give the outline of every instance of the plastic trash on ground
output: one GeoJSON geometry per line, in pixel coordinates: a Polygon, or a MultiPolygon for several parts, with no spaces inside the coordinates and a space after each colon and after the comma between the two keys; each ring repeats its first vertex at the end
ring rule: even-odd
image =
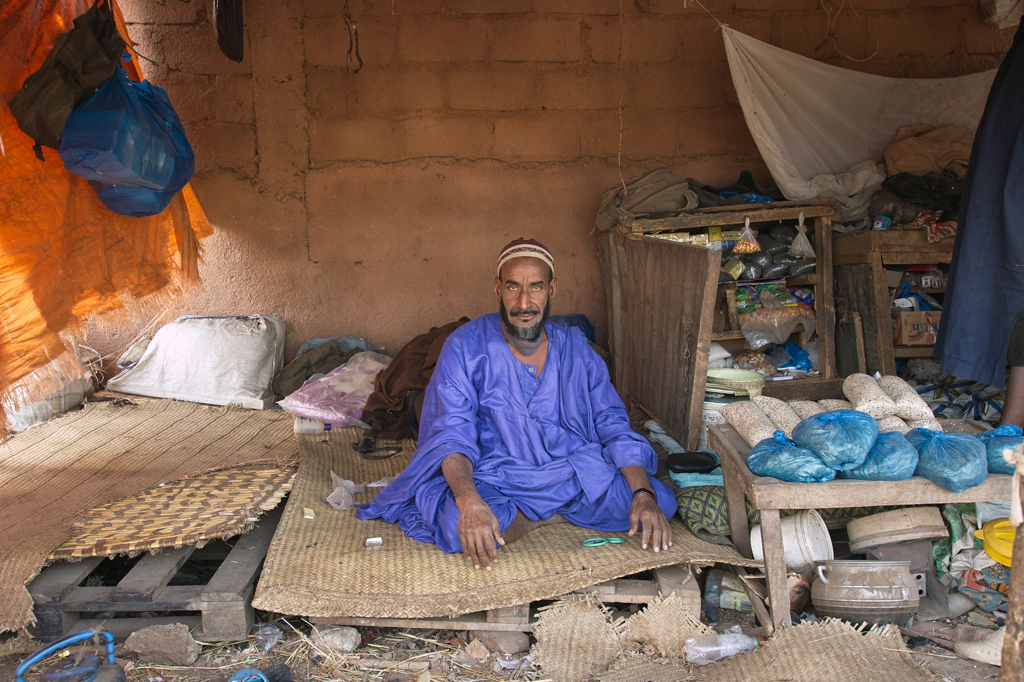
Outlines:
{"type": "Polygon", "coordinates": [[[365,486],[361,485],[357,486],[354,482],[343,478],[331,471],[331,477],[333,490],[325,500],[336,510],[343,511],[351,508],[354,503],[354,494],[365,492],[365,486]]]}
{"type": "Polygon", "coordinates": [[[261,623],[254,626],[253,633],[257,646],[263,655],[267,655],[273,647],[282,637],[282,632],[277,626],[267,623],[261,623]]]}
{"type": "Polygon", "coordinates": [[[279,403],[284,410],[294,415],[320,420],[331,424],[335,429],[353,426],[368,427],[360,421],[361,414],[368,398],[374,389],[374,380],[377,374],[389,364],[391,358],[375,352],[361,352],[353,356],[349,362],[317,380],[307,384],[287,397],[279,403]]]}
{"type": "Polygon", "coordinates": [[[985,444],[986,449],[988,469],[989,473],[1008,474],[1014,474],[1015,466],[1006,461],[1003,456],[1003,451],[1008,448],[1013,449],[1024,443],[1024,432],[1021,428],[1014,425],[1007,424],[982,433],[976,437],[985,444]]]}
{"type": "Polygon", "coordinates": [[[908,480],[913,477],[919,458],[918,452],[906,439],[902,433],[894,431],[879,434],[874,446],[861,466],[847,471],[842,471],[837,475],[841,478],[884,481],[897,481],[908,480]]]}
{"type": "Polygon", "coordinates": [[[927,478],[942,487],[956,493],[980,484],[988,475],[988,464],[985,445],[977,437],[965,434],[947,434],[923,428],[914,428],[906,434],[906,439],[917,449],[920,456],[915,474],[927,478]]]}
{"type": "Polygon", "coordinates": [[[793,429],[793,440],[799,445],[815,452],[826,465],[838,470],[847,470],[854,469],[862,465],[878,437],[878,424],[876,420],[864,413],[853,410],[840,410],[810,416],[793,429]]]}
{"type": "Polygon", "coordinates": [[[743,634],[740,626],[736,625],[722,634],[696,637],[687,639],[684,644],[683,651],[687,662],[694,665],[705,665],[737,654],[751,652],[760,646],[760,640],[743,634]]]}
{"type": "Polygon", "coordinates": [[[747,462],[751,471],[760,476],[767,476],[790,482],[826,482],[835,478],[836,470],[825,464],[817,454],[807,448],[801,447],[786,438],[782,431],[776,431],[773,438],[761,441],[749,452],[747,462]]]}

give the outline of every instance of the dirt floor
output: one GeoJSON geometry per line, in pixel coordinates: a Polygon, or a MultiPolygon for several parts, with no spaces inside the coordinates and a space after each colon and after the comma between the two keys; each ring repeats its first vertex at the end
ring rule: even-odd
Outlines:
{"type": "MultiPolygon", "coordinates": [[[[339,654],[312,643],[310,625],[298,618],[275,617],[270,614],[260,614],[281,630],[281,638],[264,654],[256,637],[251,636],[247,641],[205,646],[199,659],[192,666],[180,667],[141,664],[118,647],[119,661],[124,664],[129,682],[223,682],[243,667],[254,667],[264,671],[279,665],[287,665],[294,682],[362,681],[379,680],[428,682],[433,679],[460,682],[479,680],[509,680],[538,681],[548,679],[521,654],[514,656],[491,654],[479,661],[466,653],[465,632],[431,630],[359,629],[362,639],[359,648],[351,654],[339,654]],[[518,660],[521,667],[513,667],[518,660]]],[[[915,658],[944,682],[979,682],[998,679],[999,668],[964,659],[948,649],[921,638],[912,638],[909,642],[915,658]]],[[[0,642],[0,682],[14,681],[16,666],[40,644],[23,636],[0,642]]],[[[734,613],[735,617],[714,625],[720,631],[737,622],[751,634],[758,634],[751,620],[734,613]]],[[[58,659],[53,658],[34,667],[25,682],[39,682],[42,672],[58,659]]],[[[71,654],[98,650],[90,644],[71,646],[71,654]]],[[[288,682],[286,677],[275,677],[270,682],[288,682]]]]}

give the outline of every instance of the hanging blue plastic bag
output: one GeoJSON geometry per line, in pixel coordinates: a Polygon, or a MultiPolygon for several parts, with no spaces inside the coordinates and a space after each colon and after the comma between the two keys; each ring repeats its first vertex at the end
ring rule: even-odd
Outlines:
{"type": "Polygon", "coordinates": [[[839,472],[839,478],[884,481],[899,481],[908,480],[913,477],[920,456],[917,451],[900,432],[880,433],[862,465],[854,469],[839,472]]]}
{"type": "Polygon", "coordinates": [[[792,437],[797,444],[811,450],[818,455],[825,464],[836,470],[852,470],[862,465],[878,437],[878,424],[876,420],[863,412],[851,410],[840,410],[832,412],[817,414],[801,421],[793,430],[792,437]]]}
{"type": "Polygon", "coordinates": [[[1007,462],[1003,457],[1003,449],[1013,449],[1024,443],[1024,432],[1021,428],[1014,425],[1007,424],[982,433],[977,436],[978,440],[984,443],[986,448],[988,471],[992,473],[1005,474],[1014,474],[1015,466],[1007,462]]]}
{"type": "Polygon", "coordinates": [[[772,438],[762,440],[749,451],[747,463],[750,469],[755,475],[772,477],[789,482],[827,482],[836,477],[836,471],[822,462],[821,458],[809,449],[799,446],[785,437],[784,432],[780,430],[775,432],[772,438]]]}
{"type": "Polygon", "coordinates": [[[139,217],[160,213],[170,201],[189,181],[194,171],[194,153],[185,135],[184,129],[164,90],[145,81],[140,83],[132,81],[124,70],[120,69],[86,102],[74,110],[64,131],[59,151],[67,170],[89,180],[103,203],[117,213],[139,217]]]}
{"type": "Polygon", "coordinates": [[[955,493],[959,493],[966,489],[980,484],[988,475],[988,465],[985,445],[974,436],[955,433],[948,434],[923,428],[910,429],[905,438],[917,449],[920,457],[915,474],[929,479],[938,485],[955,493]]]}

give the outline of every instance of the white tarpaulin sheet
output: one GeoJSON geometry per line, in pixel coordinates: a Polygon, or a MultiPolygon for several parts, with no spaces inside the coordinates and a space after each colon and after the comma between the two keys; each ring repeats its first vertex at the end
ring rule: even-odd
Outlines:
{"type": "Polygon", "coordinates": [[[982,115],[995,70],[954,78],[928,79],[899,79],[867,74],[825,64],[778,48],[722,26],[722,31],[732,78],[748,128],[781,192],[791,201],[833,196],[841,203],[843,220],[856,220],[865,216],[868,202],[885,175],[882,159],[885,146],[892,141],[898,128],[911,125],[960,126],[974,132],[982,115]]]}

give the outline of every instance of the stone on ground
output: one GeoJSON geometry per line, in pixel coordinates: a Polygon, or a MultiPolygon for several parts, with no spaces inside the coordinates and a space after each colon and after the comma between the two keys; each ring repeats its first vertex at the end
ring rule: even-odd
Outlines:
{"type": "Polygon", "coordinates": [[[474,631],[469,633],[470,639],[479,639],[489,650],[510,655],[528,651],[530,644],[529,637],[526,633],[515,631],[474,631]]]}
{"type": "Polygon", "coordinates": [[[466,653],[476,659],[482,659],[487,657],[491,651],[478,639],[474,639],[466,648],[466,653]]]}
{"type": "Polygon", "coordinates": [[[125,642],[125,649],[138,657],[138,662],[174,666],[188,666],[195,662],[201,651],[201,645],[194,640],[187,625],[177,623],[171,624],[150,626],[132,633],[125,642]]]}
{"type": "Polygon", "coordinates": [[[321,646],[339,653],[349,653],[353,651],[358,647],[361,640],[361,635],[356,629],[349,627],[339,627],[320,631],[314,630],[311,639],[314,645],[321,646]]]}

